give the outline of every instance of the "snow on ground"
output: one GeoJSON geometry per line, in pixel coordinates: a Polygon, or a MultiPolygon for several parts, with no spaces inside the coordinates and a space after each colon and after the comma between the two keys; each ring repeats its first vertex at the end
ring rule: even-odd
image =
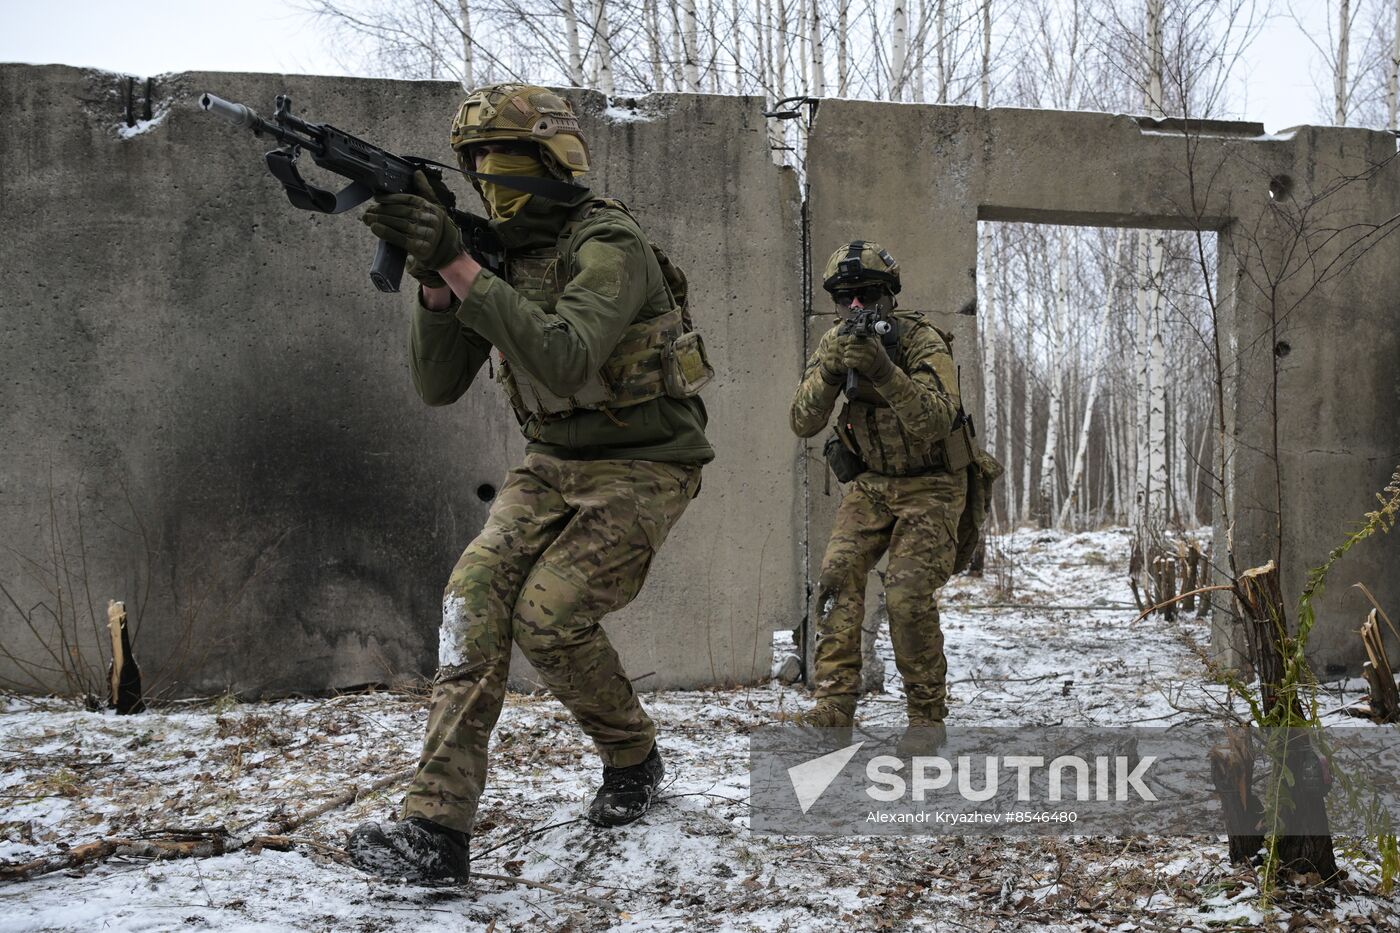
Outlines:
{"type": "MultiPolygon", "coordinates": [[[[368,794],[297,829],[297,848],[168,861],[113,859],[96,868],[0,886],[0,931],[41,930],[632,930],[1173,930],[1189,928],[1391,929],[1400,898],[1379,896],[1357,870],[1343,892],[1297,892],[1261,911],[1251,874],[1230,867],[1222,840],[1137,838],[775,837],[749,834],[746,815],[748,732],[810,702],[801,690],[774,683],[751,688],[650,694],[645,701],[660,725],[669,772],[665,800],[637,825],[606,832],[579,819],[599,777],[597,760],[565,710],[547,696],[512,695],[492,743],[492,775],[472,843],[474,870],[552,884],[558,892],[482,878],[461,887],[422,888],[374,879],[335,861],[346,832],[360,820],[391,816],[402,786],[368,794]]],[[[0,699],[0,861],[16,864],[103,836],[221,827],[236,836],[274,830],[275,823],[413,764],[427,713],[423,695],[381,693],[251,704],[226,699],[173,705],[133,718],[90,713],[56,700],[0,699]]],[[[1074,535],[1020,531],[997,541],[986,577],[955,580],[943,598],[952,694],[950,721],[969,725],[1187,722],[1224,700],[1220,688],[1206,688],[1194,647],[1206,644],[1207,622],[1192,617],[1134,622],[1125,566],[1130,538],[1122,530],[1074,535]]],[[[881,644],[888,693],[865,698],[860,715],[864,723],[898,725],[904,714],[888,639],[881,644]]],[[[1337,707],[1359,694],[1355,683],[1338,687],[1337,707]]]]}

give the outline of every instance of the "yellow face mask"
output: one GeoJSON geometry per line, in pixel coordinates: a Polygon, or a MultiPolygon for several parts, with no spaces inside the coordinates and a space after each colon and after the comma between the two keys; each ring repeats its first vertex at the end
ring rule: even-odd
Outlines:
{"type": "MultiPolygon", "coordinates": [[[[521,177],[547,177],[547,172],[542,162],[532,156],[490,152],[482,159],[476,170],[482,173],[521,177]]],[[[486,205],[493,218],[507,221],[517,214],[531,198],[531,194],[486,181],[479,181],[486,205]]]]}

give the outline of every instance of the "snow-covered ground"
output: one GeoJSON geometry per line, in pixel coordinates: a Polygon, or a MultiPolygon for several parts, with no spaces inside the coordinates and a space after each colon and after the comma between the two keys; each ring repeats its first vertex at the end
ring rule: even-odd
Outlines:
{"type": "MultiPolygon", "coordinates": [[[[296,848],[167,861],[113,859],[89,869],[0,885],[0,931],[37,930],[698,930],[966,929],[1176,930],[1188,928],[1393,929],[1400,898],[1382,897],[1355,867],[1341,891],[1292,893],[1261,913],[1251,875],[1229,866],[1223,840],[1077,837],[1008,840],[980,837],[796,838],[749,834],[746,815],[748,732],[810,702],[801,690],[776,683],[752,688],[647,695],[670,771],[664,801],[640,823],[612,831],[596,829],[579,818],[598,781],[599,763],[567,713],[549,697],[512,695],[494,738],[491,777],[472,842],[473,870],[541,882],[557,890],[477,878],[464,888],[420,888],[374,879],[336,860],[347,829],[364,819],[390,817],[402,787],[368,794],[295,830],[296,848]]],[[[423,696],[385,693],[249,705],[226,700],[171,706],[133,718],[89,713],[59,701],[0,697],[0,862],[20,863],[95,839],[172,830],[226,831],[235,838],[276,831],[277,823],[413,764],[427,713],[423,696]]],[[[943,599],[952,695],[950,721],[968,725],[1186,722],[1223,701],[1223,691],[1205,686],[1195,650],[1207,641],[1207,622],[1190,617],[1135,622],[1125,576],[1129,537],[1121,530],[1074,535],[1021,531],[997,541],[986,577],[955,580],[943,599]]],[[[888,640],[883,641],[888,693],[865,698],[862,722],[896,725],[904,714],[888,640]]],[[[1361,693],[1359,683],[1335,688],[1337,708],[1361,693]]]]}

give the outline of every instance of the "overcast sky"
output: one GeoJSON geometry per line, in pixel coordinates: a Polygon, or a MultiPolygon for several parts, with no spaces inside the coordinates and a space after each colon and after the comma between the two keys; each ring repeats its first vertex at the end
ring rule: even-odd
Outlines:
{"type": "MultiPolygon", "coordinates": [[[[48,0],[0,0],[0,61],[67,64],[107,69],[142,76],[185,70],[270,72],[296,74],[350,74],[354,56],[339,56],[325,43],[323,29],[285,0],[179,0],[48,0]]],[[[1276,17],[1253,44],[1242,69],[1247,75],[1243,117],[1264,122],[1269,131],[1320,120],[1314,80],[1325,76],[1318,54],[1296,24],[1286,17],[1276,17]]],[[[1305,13],[1312,34],[1325,43],[1324,0],[1293,0],[1293,7],[1305,13]]]]}

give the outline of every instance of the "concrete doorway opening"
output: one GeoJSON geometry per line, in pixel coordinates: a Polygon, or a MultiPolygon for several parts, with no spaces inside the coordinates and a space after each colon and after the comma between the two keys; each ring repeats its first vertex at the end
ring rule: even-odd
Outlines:
{"type": "Polygon", "coordinates": [[[1215,321],[1221,307],[1216,233],[1121,227],[1100,227],[983,221],[978,224],[978,301],[975,317],[976,353],[955,353],[964,369],[980,358],[981,410],[976,412],[979,440],[1007,468],[994,502],[995,529],[1003,531],[1022,525],[1071,531],[1138,524],[1149,507],[1167,532],[1183,532],[1209,525],[1219,483],[1215,321]]]}

